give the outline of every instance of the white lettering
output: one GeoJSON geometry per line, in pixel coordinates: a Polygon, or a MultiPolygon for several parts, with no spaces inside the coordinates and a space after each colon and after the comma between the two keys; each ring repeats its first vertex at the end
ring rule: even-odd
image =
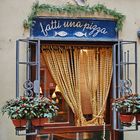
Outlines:
{"type": "Polygon", "coordinates": [[[65,27],[63,28],[70,27],[74,27],[81,28],[83,26],[80,21],[78,22],[66,21],[68,22],[64,22],[63,26],[65,27]]]}
{"type": "Polygon", "coordinates": [[[107,28],[102,28],[101,33],[106,34],[108,33],[106,29],[107,28]]]}
{"type": "Polygon", "coordinates": [[[43,27],[42,23],[40,23],[41,31],[42,32],[44,36],[48,36],[48,31],[47,33],[43,27]]]}
{"type": "Polygon", "coordinates": [[[81,28],[81,31],[85,33],[88,33],[89,36],[96,37],[99,33],[103,34],[107,34],[108,33],[106,28],[103,28],[97,25],[92,22],[93,23],[83,23],[80,21],[74,22],[76,21],[69,21],[61,22],[64,24],[60,24],[60,20],[50,20],[52,21],[48,24],[44,26],[40,21],[41,32],[42,32],[44,36],[48,36],[48,31],[54,30],[62,28],[64,29],[65,28],[81,28]]]}
{"type": "Polygon", "coordinates": [[[90,25],[91,24],[85,23],[83,28],[83,32],[85,29],[89,29],[90,25]]]}
{"type": "Polygon", "coordinates": [[[41,31],[45,36],[48,36],[48,31],[51,31],[52,30],[61,28],[60,22],[55,20],[53,22],[53,19],[49,25],[48,23],[45,27],[41,24],[43,23],[40,23],[41,31]]]}

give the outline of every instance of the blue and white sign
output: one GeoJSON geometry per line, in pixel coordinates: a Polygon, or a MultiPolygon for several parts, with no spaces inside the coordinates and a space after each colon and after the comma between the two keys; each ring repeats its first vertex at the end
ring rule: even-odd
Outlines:
{"type": "Polygon", "coordinates": [[[44,37],[49,39],[50,38],[63,38],[63,40],[66,39],[89,39],[100,40],[98,39],[112,40],[117,39],[118,36],[116,30],[116,21],[112,20],[108,20],[91,18],[56,18],[50,17],[38,17],[34,19],[34,23],[31,29],[31,37],[44,37]]]}

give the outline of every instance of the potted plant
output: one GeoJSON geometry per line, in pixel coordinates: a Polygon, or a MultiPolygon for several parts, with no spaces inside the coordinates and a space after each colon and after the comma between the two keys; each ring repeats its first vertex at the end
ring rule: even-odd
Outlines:
{"type": "MultiPolygon", "coordinates": [[[[6,102],[6,103],[2,108],[1,110],[3,114],[7,113],[10,118],[11,118],[13,122],[16,127],[21,127],[26,125],[27,120],[34,120],[38,118],[38,119],[43,118],[51,118],[55,116],[56,116],[58,108],[56,106],[54,101],[49,99],[45,97],[32,97],[22,96],[16,99],[12,99],[6,102]]],[[[42,124],[37,124],[40,125],[44,125],[42,124]]],[[[32,122],[33,124],[34,126],[34,122],[32,122]]]]}
{"type": "Polygon", "coordinates": [[[135,94],[131,94],[115,99],[112,104],[114,109],[118,112],[120,113],[120,121],[123,123],[130,123],[132,122],[134,118],[134,114],[135,114],[137,110],[136,111],[135,100],[136,102],[135,94]]]}
{"type": "Polygon", "coordinates": [[[33,112],[35,112],[33,117],[32,118],[32,125],[37,126],[41,126],[45,124],[48,120],[48,118],[50,119],[57,115],[57,110],[58,110],[57,106],[56,106],[54,101],[44,97],[39,97],[41,98],[34,98],[34,104],[32,110],[33,108],[33,112]]]}
{"type": "Polygon", "coordinates": [[[134,112],[136,116],[137,121],[140,121],[140,97],[137,93],[134,97],[134,101],[135,111],[134,112]]]}

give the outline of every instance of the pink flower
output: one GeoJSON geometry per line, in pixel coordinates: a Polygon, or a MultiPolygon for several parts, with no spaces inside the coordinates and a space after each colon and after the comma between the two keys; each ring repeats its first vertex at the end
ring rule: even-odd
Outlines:
{"type": "Polygon", "coordinates": [[[22,104],[22,107],[26,107],[26,104],[22,104]]]}
{"type": "Polygon", "coordinates": [[[24,110],[24,113],[27,113],[27,110],[24,110]]]}

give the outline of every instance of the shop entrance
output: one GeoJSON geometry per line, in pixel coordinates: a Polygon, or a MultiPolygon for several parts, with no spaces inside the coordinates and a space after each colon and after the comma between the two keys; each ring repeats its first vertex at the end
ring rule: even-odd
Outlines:
{"type": "MultiPolygon", "coordinates": [[[[51,72],[47,75],[46,79],[51,80],[46,87],[48,87],[48,91],[46,92],[46,96],[53,98],[55,92],[57,96],[54,98],[61,110],[56,118],[54,118],[54,124],[61,123],[61,124],[55,131],[50,134],[46,136],[40,136],[36,137],[36,140],[41,140],[45,139],[52,140],[50,139],[59,140],[63,139],[66,140],[77,140],[96,139],[100,140],[105,136],[109,140],[111,137],[111,108],[110,104],[111,98],[111,82],[112,76],[111,72],[112,66],[112,43],[101,43],[97,42],[95,43],[87,42],[89,43],[81,42],[49,42],[44,42],[41,46],[41,59],[40,63],[42,67],[43,63],[45,70],[51,72]],[[69,81],[73,82],[78,83],[78,77],[79,79],[79,86],[80,90],[78,95],[80,99],[76,98],[77,94],[74,89],[72,89],[74,94],[74,100],[76,100],[78,104],[78,109],[77,112],[81,110],[81,115],[78,116],[80,120],[80,124],[78,124],[72,106],[69,105],[66,100],[70,101],[69,100],[73,97],[66,93],[70,98],[65,97],[61,91],[57,89],[57,85],[62,86],[61,89],[64,90],[71,89],[70,85],[69,81]],[[68,129],[64,134],[64,126],[66,122],[63,122],[62,119],[63,118],[69,123],[67,127],[68,129]],[[106,131],[104,135],[103,129],[104,131],[103,124],[105,121],[105,127],[106,131]],[[61,75],[58,79],[64,80],[60,81],[56,79],[57,75],[61,75]],[[68,107],[67,110],[63,108],[66,107],[66,103],[68,107]],[[82,116],[85,119],[82,123],[82,116]],[[63,81],[66,83],[66,85],[63,85],[63,81]],[[97,131],[93,130],[95,126],[96,130],[97,131]],[[55,71],[56,75],[52,72],[55,71]],[[54,90],[52,87],[54,84],[54,90]],[[58,83],[54,82],[57,81],[58,83]],[[64,115],[67,114],[67,116],[64,115]]],[[[76,90],[78,89],[78,85],[72,85],[77,86],[76,90]]],[[[76,106],[73,102],[71,102],[76,106]]],[[[41,89],[45,90],[44,88],[41,89]]]]}

